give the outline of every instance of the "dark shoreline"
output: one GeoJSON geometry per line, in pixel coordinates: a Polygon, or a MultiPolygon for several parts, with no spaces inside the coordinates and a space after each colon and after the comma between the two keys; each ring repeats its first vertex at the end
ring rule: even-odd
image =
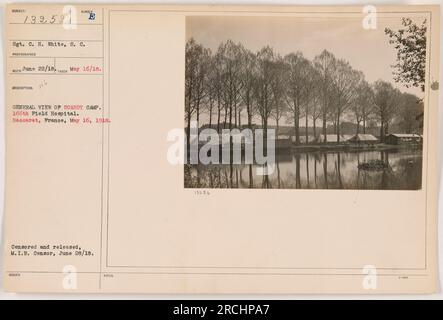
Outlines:
{"type": "Polygon", "coordinates": [[[409,149],[414,149],[412,150],[422,149],[422,144],[408,144],[394,145],[379,143],[371,145],[365,144],[336,144],[324,145],[320,144],[310,145],[295,145],[290,147],[280,148],[276,148],[276,152],[286,152],[290,151],[297,152],[305,152],[328,151],[381,151],[386,150],[409,149]]]}

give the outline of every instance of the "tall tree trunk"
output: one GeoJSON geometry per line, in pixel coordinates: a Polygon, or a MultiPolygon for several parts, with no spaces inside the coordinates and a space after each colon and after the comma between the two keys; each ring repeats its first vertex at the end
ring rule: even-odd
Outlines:
{"type": "MultiPolygon", "coordinates": [[[[232,186],[232,172],[233,154],[233,138],[231,133],[230,135],[229,143],[230,147],[230,155],[231,173],[230,171],[231,184],[232,186]]],[[[229,109],[229,128],[231,131],[232,127],[232,104],[230,104],[229,109]]]]}
{"type": "Polygon", "coordinates": [[[212,111],[213,107],[211,102],[210,104],[210,108],[209,119],[209,128],[212,128],[212,117],[213,109],[212,111]]]}
{"type": "Polygon", "coordinates": [[[233,109],[231,104],[229,107],[229,129],[232,129],[232,113],[233,109]]]}
{"type": "Polygon", "coordinates": [[[294,109],[294,120],[293,118],[294,122],[294,130],[295,140],[295,144],[297,145],[299,144],[298,129],[298,125],[297,125],[298,123],[297,112],[295,108],[294,109]]]}
{"type": "Polygon", "coordinates": [[[316,138],[316,120],[317,119],[313,118],[313,129],[314,141],[316,138]]]}
{"type": "Polygon", "coordinates": [[[186,153],[186,157],[189,157],[190,145],[190,126],[192,113],[191,110],[191,104],[192,98],[191,100],[192,92],[192,87],[193,79],[191,75],[190,79],[190,83],[191,83],[188,88],[187,98],[188,96],[187,103],[187,119],[186,138],[186,146],[187,148],[186,153]]]}
{"type": "MultiPolygon", "coordinates": [[[[247,106],[247,116],[248,128],[252,130],[252,121],[251,106],[247,106]]],[[[252,132],[252,146],[253,150],[255,149],[255,145],[254,132],[252,132]]]]}
{"type": "Polygon", "coordinates": [[[189,157],[190,147],[190,130],[191,118],[191,114],[192,113],[188,112],[187,121],[186,135],[187,145],[187,152],[186,157],[189,157]]]}
{"type": "Polygon", "coordinates": [[[241,130],[241,109],[239,109],[238,112],[238,125],[241,130]]]}
{"type": "Polygon", "coordinates": [[[217,123],[217,132],[220,133],[220,123],[221,111],[221,107],[219,101],[217,106],[218,110],[217,123]]]}
{"type": "Polygon", "coordinates": [[[305,135],[306,139],[305,144],[308,144],[308,115],[306,112],[305,127],[305,135]]]}
{"type": "Polygon", "coordinates": [[[299,123],[299,119],[300,115],[299,106],[296,104],[294,104],[294,121],[295,137],[295,141],[296,145],[298,145],[300,144],[300,140],[299,123]]]}
{"type": "Polygon", "coordinates": [[[326,112],[323,112],[322,122],[323,120],[322,129],[323,135],[324,141],[322,141],[326,144],[327,143],[326,136],[326,129],[327,119],[326,119],[327,117],[326,112]]]}
{"type": "Polygon", "coordinates": [[[237,122],[237,106],[238,105],[234,104],[234,127],[236,128],[238,123],[237,122]]]}
{"type": "Polygon", "coordinates": [[[263,133],[263,156],[267,156],[267,137],[268,119],[263,118],[262,120],[264,132],[263,133]]]}
{"type": "Polygon", "coordinates": [[[381,120],[380,133],[380,142],[384,142],[384,122],[385,121],[381,120]]]}
{"type": "Polygon", "coordinates": [[[300,127],[299,129],[300,124],[299,123],[300,113],[298,110],[296,114],[296,120],[295,118],[296,124],[296,144],[299,144],[300,142],[300,127]]]}
{"type": "Polygon", "coordinates": [[[200,102],[198,98],[196,108],[196,114],[197,130],[197,135],[199,131],[199,126],[200,110],[200,102]]]}
{"type": "Polygon", "coordinates": [[[337,142],[338,143],[340,143],[340,115],[338,113],[337,117],[336,124],[337,142]]]}

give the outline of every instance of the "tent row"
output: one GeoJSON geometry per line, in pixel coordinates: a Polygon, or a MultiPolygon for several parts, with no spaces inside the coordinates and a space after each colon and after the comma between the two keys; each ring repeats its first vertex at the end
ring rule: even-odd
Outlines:
{"type": "MultiPolygon", "coordinates": [[[[330,144],[344,143],[371,144],[375,144],[379,142],[378,138],[371,134],[340,135],[338,138],[336,134],[327,134],[325,135],[321,134],[316,137],[312,135],[304,136],[299,136],[299,144],[306,144],[306,138],[308,144],[321,144],[325,143],[330,144]]],[[[422,143],[423,139],[421,135],[417,134],[400,134],[395,133],[385,136],[385,143],[393,145],[410,144],[422,143]]],[[[192,141],[199,140],[200,143],[221,144],[229,143],[229,138],[222,139],[222,137],[216,133],[210,134],[201,133],[198,140],[197,137],[193,137],[192,141]]],[[[285,135],[279,134],[276,139],[276,145],[280,147],[289,147],[296,144],[296,137],[292,135],[285,135]]],[[[233,134],[233,141],[241,142],[242,144],[246,141],[245,137],[240,134],[233,134]]]]}
{"type": "MultiPolygon", "coordinates": [[[[308,137],[304,136],[299,136],[299,144],[306,144],[306,138],[308,143],[337,143],[354,142],[371,143],[375,143],[379,140],[374,136],[370,134],[343,135],[338,136],[335,134],[327,134],[325,135],[321,134],[316,137],[309,135],[308,137]]],[[[296,143],[296,137],[287,135],[279,135],[277,139],[279,141],[289,140],[293,143],[296,143]]]]}
{"type": "MultiPolygon", "coordinates": [[[[306,144],[306,139],[308,139],[307,144],[322,143],[329,143],[333,144],[342,143],[355,143],[370,144],[374,144],[379,142],[378,138],[371,134],[340,135],[339,137],[335,134],[327,134],[325,135],[321,134],[316,137],[311,135],[305,136],[299,136],[299,144],[306,144]]],[[[389,144],[396,145],[411,143],[421,143],[423,139],[421,135],[417,134],[401,134],[393,133],[385,136],[385,143],[389,144]]],[[[287,135],[278,135],[277,141],[291,140],[292,143],[296,143],[296,137],[287,135]]]]}

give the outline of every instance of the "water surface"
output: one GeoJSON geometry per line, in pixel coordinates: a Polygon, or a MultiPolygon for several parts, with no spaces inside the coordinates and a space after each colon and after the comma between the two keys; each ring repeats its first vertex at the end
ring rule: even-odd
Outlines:
{"type": "Polygon", "coordinates": [[[371,189],[394,190],[416,190],[421,188],[422,168],[422,153],[420,149],[395,148],[388,150],[354,151],[300,152],[290,151],[276,154],[276,164],[274,172],[268,176],[262,176],[257,174],[258,165],[241,164],[205,165],[185,165],[185,187],[190,188],[269,188],[292,189],[371,189]],[[359,164],[370,162],[372,159],[384,164],[383,169],[374,170],[359,169],[359,164]]]}

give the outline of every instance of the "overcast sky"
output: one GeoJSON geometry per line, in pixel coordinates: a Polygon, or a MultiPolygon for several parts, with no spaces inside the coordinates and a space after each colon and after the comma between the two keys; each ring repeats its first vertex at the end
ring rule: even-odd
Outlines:
{"type": "MultiPolygon", "coordinates": [[[[398,30],[401,26],[401,18],[377,18],[377,29],[366,30],[362,26],[362,19],[350,17],[330,18],[268,17],[198,16],[200,17],[188,17],[186,27],[187,39],[192,37],[198,42],[216,52],[220,42],[231,39],[235,42],[240,42],[246,47],[255,52],[266,45],[273,47],[275,51],[283,55],[293,52],[302,51],[303,55],[311,60],[325,48],[337,57],[345,59],[356,69],[363,71],[367,80],[371,83],[377,79],[381,79],[392,83],[403,92],[413,93],[420,97],[424,96],[419,88],[407,88],[401,84],[396,84],[393,78],[391,65],[396,63],[396,51],[393,46],[388,43],[388,37],[384,32],[385,26],[398,30]]],[[[417,18],[419,24],[423,19],[417,18]]]]}

